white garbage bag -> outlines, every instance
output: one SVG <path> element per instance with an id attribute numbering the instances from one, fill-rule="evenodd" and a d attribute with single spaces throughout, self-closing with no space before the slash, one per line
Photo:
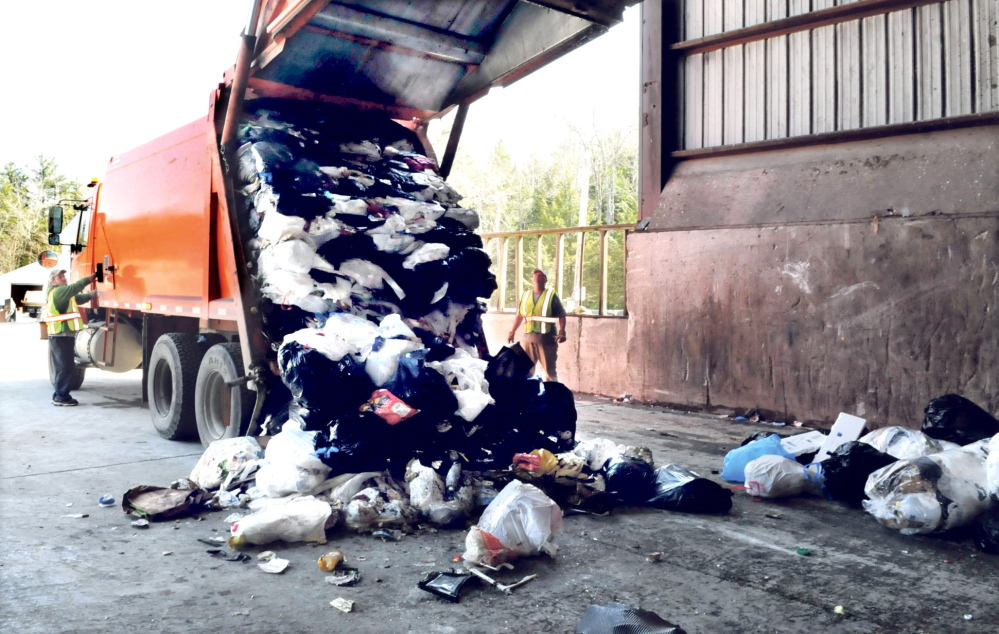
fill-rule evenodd
<path id="1" fill-rule="evenodd" d="M 230 471 L 236 471 L 251 460 L 256 460 L 262 457 L 261 449 L 259 443 L 253 437 L 237 437 L 213 441 L 204 452 L 192 471 L 189 479 L 204 490 L 212 490 L 218 488 L 223 482 Z"/>
<path id="2" fill-rule="evenodd" d="M 754 497 L 771 498 L 789 497 L 799 495 L 805 490 L 807 483 L 807 477 L 804 467 L 796 461 L 785 457 L 774 455 L 765 455 L 750 461 L 745 467 L 745 485 L 748 492 Z"/>
<path id="3" fill-rule="evenodd" d="M 395 376 L 398 366 L 399 357 L 410 352 L 422 349 L 422 343 L 401 339 L 386 339 L 377 349 L 373 349 L 368 355 L 365 361 L 365 370 L 373 382 L 378 387 L 382 387 Z"/>
<path id="4" fill-rule="evenodd" d="M 562 512 L 558 505 L 539 489 L 531 485 L 515 480 L 507 485 L 486 508 L 477 525 L 471 529 L 466 537 L 466 550 L 463 556 L 466 563 L 494 565 L 518 556 L 529 556 L 543 552 L 553 557 L 558 550 L 554 541 L 562 526 Z"/>
<path id="5" fill-rule="evenodd" d="M 909 460 L 960 447 L 957 444 L 931 438 L 921 431 L 897 426 L 877 429 L 861 437 L 859 441 L 870 445 L 882 452 L 901 460 Z"/>
<path id="6" fill-rule="evenodd" d="M 256 473 L 256 486 L 268 497 L 277 498 L 297 493 L 308 493 L 323 483 L 331 469 L 315 455 L 315 432 L 306 432 L 301 429 L 300 423 L 290 421 L 283 426 L 282 431 L 271 438 L 266 447 L 265 456 L 266 463 Z"/>
<path id="7" fill-rule="evenodd" d="M 412 270 L 418 265 L 425 263 L 443 259 L 450 255 L 450 249 L 447 245 L 439 243 L 423 243 L 420 247 L 407 256 L 403 263 L 403 267 Z"/>
<path id="8" fill-rule="evenodd" d="M 999 433 L 989 440 L 988 451 L 989 451 L 986 463 L 986 475 L 987 491 L 994 503 L 999 504 Z"/>
<path id="9" fill-rule="evenodd" d="M 247 515 L 231 525 L 231 534 L 230 545 L 237 547 L 246 544 L 264 545 L 278 540 L 289 542 L 307 541 L 325 543 L 325 526 L 332 513 L 330 505 L 311 496 L 290 499 L 286 502 L 272 505 Z"/>
<path id="10" fill-rule="evenodd" d="M 963 447 L 910 460 L 901 460 L 872 473 L 867 480 L 865 492 L 869 499 L 863 502 L 864 508 L 882 524 L 906 534 L 915 534 L 941 532 L 968 524 L 991 506 L 992 500 L 986 493 L 986 457 L 989 445 L 979 442 Z"/>

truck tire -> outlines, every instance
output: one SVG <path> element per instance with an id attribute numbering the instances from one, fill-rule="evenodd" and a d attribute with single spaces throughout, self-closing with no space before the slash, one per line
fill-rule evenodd
<path id="1" fill-rule="evenodd" d="M 184 333 L 166 333 L 157 340 L 150 354 L 147 378 L 147 390 L 152 421 L 155 428 L 162 437 L 171 440 L 178 440 L 192 438 L 196 429 L 196 422 L 194 413 L 195 387 L 199 363 L 202 355 L 196 335 Z"/>
<path id="2" fill-rule="evenodd" d="M 84 381 L 86 368 L 81 366 L 74 366 L 74 369 L 71 375 L 69 389 L 70 391 L 74 391 L 80 389 Z M 50 354 L 48 358 L 50 382 L 55 388 L 55 368 Z"/>
<path id="3" fill-rule="evenodd" d="M 255 395 L 245 384 L 229 388 L 226 383 L 243 377 L 243 367 L 240 343 L 221 343 L 211 347 L 202 359 L 197 377 L 195 391 L 195 413 L 198 433 L 203 445 L 207 447 L 216 440 L 241 436 L 246 433 L 254 405 Z"/>

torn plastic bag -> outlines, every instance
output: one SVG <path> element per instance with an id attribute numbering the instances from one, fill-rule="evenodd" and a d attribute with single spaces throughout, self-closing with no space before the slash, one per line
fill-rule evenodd
<path id="1" fill-rule="evenodd" d="M 316 269 L 329 272 L 335 272 L 335 268 L 318 255 L 314 245 L 300 239 L 293 239 L 271 245 L 261 251 L 258 261 L 261 275 L 266 279 L 275 270 L 286 271 L 296 273 L 307 273 L 312 269 Z"/>
<path id="2" fill-rule="evenodd" d="M 782 448 L 780 435 L 772 434 L 769 436 L 749 443 L 741 447 L 731 450 L 725 456 L 723 469 L 721 475 L 722 479 L 734 482 L 745 482 L 745 467 L 750 461 L 765 455 L 775 455 L 794 460 L 794 456 Z"/>
<path id="3" fill-rule="evenodd" d="M 620 456 L 616 456 L 609 459 L 603 469 L 607 492 L 620 502 L 626 505 L 641 505 L 654 496 L 655 492 L 655 474 L 651 466 L 645 461 L 639 458 Z"/>
<path id="4" fill-rule="evenodd" d="M 277 143 L 265 142 L 256 142 L 252 143 L 244 143 L 237 151 L 238 171 L 240 179 L 245 185 L 257 180 L 267 183 L 271 182 L 275 171 L 295 160 L 289 148 Z"/>
<path id="5" fill-rule="evenodd" d="M 339 272 L 353 279 L 359 284 L 367 288 L 378 290 L 387 285 L 393 290 L 399 299 L 405 298 L 405 293 L 392 277 L 380 266 L 369 261 L 358 259 L 352 259 L 340 263 Z"/>
<path id="6" fill-rule="evenodd" d="M 306 238 L 306 221 L 300 217 L 284 215 L 274 209 L 263 214 L 257 233 L 257 237 L 270 244 L 276 244 L 287 239 L 301 240 Z"/>
<path id="7" fill-rule="evenodd" d="M 878 429 L 865 435 L 859 439 L 859 442 L 866 443 L 880 452 L 888 454 L 897 459 L 912 459 L 960 447 L 956 444 L 932 438 L 921 431 L 896 426 Z"/>
<path id="8" fill-rule="evenodd" d="M 315 454 L 315 432 L 303 431 L 295 422 L 288 422 L 283 426 L 282 431 L 271 438 L 267 445 L 264 455 L 266 462 L 256 473 L 256 485 L 267 497 L 278 498 L 297 493 L 308 493 L 321 484 L 331 470 Z"/>
<path id="9" fill-rule="evenodd" d="M 405 258 L 403 262 L 403 267 L 411 270 L 416 268 L 417 265 L 444 259 L 450 254 L 450 249 L 447 245 L 438 243 L 424 243 Z"/>
<path id="10" fill-rule="evenodd" d="M 399 358 L 407 353 L 422 349 L 421 344 L 407 339 L 378 339 L 365 360 L 365 369 L 375 386 L 382 387 L 392 380 L 396 373 L 399 363 Z"/>
<path id="11" fill-rule="evenodd" d="M 276 541 L 284 541 L 289 543 L 303 541 L 325 543 L 326 539 L 325 530 L 332 513 L 330 505 L 311 496 L 290 499 L 286 502 L 270 505 L 263 509 L 244 516 L 239 520 L 231 525 L 230 547 L 239 548 L 246 544 L 264 545 Z"/>
<path id="12" fill-rule="evenodd" d="M 466 550 L 463 556 L 466 562 L 476 564 L 497 565 L 519 556 L 530 556 L 543 552 L 553 557 L 558 550 L 554 540 L 561 529 L 562 513 L 557 504 L 536 487 L 515 480 L 509 483 L 486 508 L 475 527 L 471 529 L 466 537 Z"/>
<path id="13" fill-rule="evenodd" d="M 419 588 L 457 604 L 460 600 L 461 592 L 465 584 L 474 578 L 472 574 L 445 571 L 443 572 L 438 571 L 436 572 L 429 572 L 423 580 L 418 583 Z"/>
<path id="14" fill-rule="evenodd" d="M 982 512 L 991 506 L 991 500 L 984 490 L 986 446 L 979 442 L 968 446 L 911 460 L 899 460 L 869 475 L 865 490 L 868 499 L 863 502 L 863 508 L 885 526 L 898 530 L 903 534 L 913 534 L 941 532 L 969 524 Z"/>
<path id="15" fill-rule="evenodd" d="M 678 465 L 670 464 L 662 467 L 656 471 L 655 494 L 646 504 L 665 510 L 677 512 L 717 514 L 727 513 L 732 507 L 732 491 L 707 478 L 702 478 Z"/>
<path id="16" fill-rule="evenodd" d="M 805 490 L 808 480 L 806 470 L 796 460 L 774 455 L 765 455 L 747 462 L 744 473 L 744 479 L 747 492 L 754 497 L 771 498 L 792 497 L 800 494 Z"/>
<path id="17" fill-rule="evenodd" d="M 847 442 L 837 448 L 821 463 L 822 487 L 827 497 L 857 507 L 866 499 L 864 489 L 870 474 L 895 462 L 896 458 L 879 450 L 864 440 Z"/>
<path id="18" fill-rule="evenodd" d="M 333 362 L 338 362 L 346 355 L 356 351 L 349 342 L 328 331 L 309 328 L 305 328 L 288 335 L 284 339 L 283 344 L 294 342 L 308 348 L 316 350 Z"/>
<path id="19" fill-rule="evenodd" d="M 455 206 L 448 209 L 444 216 L 461 222 L 468 230 L 475 231 L 480 226 L 480 220 L 478 212 L 473 209 L 464 208 Z"/>
<path id="20" fill-rule="evenodd" d="M 199 488 L 187 489 L 176 489 L 144 485 L 130 488 L 122 497 L 122 508 L 125 513 L 130 513 L 153 522 L 163 521 L 203 510 L 202 503 L 207 497 L 205 491 Z"/>
<path id="21" fill-rule="evenodd" d="M 999 431 L 999 422 L 987 412 L 970 400 L 955 394 L 949 394 L 931 400 L 925 409 L 925 416 L 921 430 L 933 438 L 954 442 L 963 446 L 996 435 Z"/>
<path id="22" fill-rule="evenodd" d="M 975 546 L 981 551 L 993 555 L 999 555 L 999 506 L 994 505 L 991 509 L 978 516 L 973 526 L 972 533 Z"/>
<path id="23" fill-rule="evenodd" d="M 445 214 L 445 208 L 439 204 L 432 202 L 428 202 L 416 201 L 405 198 L 391 196 L 379 199 L 376 202 L 389 207 L 395 208 L 403 219 L 408 222 L 423 218 L 436 221 L 440 217 Z"/>
<path id="24" fill-rule="evenodd" d="M 476 358 L 464 351 L 454 352 L 452 347 L 452 354 L 439 362 L 431 362 L 429 354 L 427 358 L 427 366 L 440 372 L 450 384 L 460 390 L 475 390 L 489 394 L 489 385 L 485 374 L 490 363 L 483 359 Z M 421 339 L 427 344 L 427 338 L 421 335 Z"/>
<path id="25" fill-rule="evenodd" d="M 454 493 L 446 489 L 444 480 L 434 469 L 422 465 L 419 460 L 412 460 L 407 467 L 405 479 L 409 487 L 411 504 L 418 509 L 433 523 L 439 526 L 452 526 L 463 521 L 474 505 L 474 489 L 467 485 L 462 486 L 462 480 L 459 466 L 452 465 L 451 471 L 457 472 L 453 485 Z"/>
<path id="26" fill-rule="evenodd" d="M 327 316 L 322 328 L 324 332 L 332 334 L 347 341 L 352 346 L 352 352 L 360 361 L 364 361 L 382 332 L 379 328 L 366 319 L 349 313 L 335 313 Z"/>
<path id="27" fill-rule="evenodd" d="M 999 434 L 993 436 L 988 445 L 988 456 L 986 462 L 986 485 L 987 491 L 994 503 L 999 504 Z"/>
<path id="28" fill-rule="evenodd" d="M 686 634 L 685 630 L 679 626 L 664 620 L 653 612 L 637 608 L 632 608 L 623 604 L 610 602 L 603 606 L 592 605 L 588 606 L 575 630 L 575 634 Z"/>
<path id="29" fill-rule="evenodd" d="M 602 469 L 604 465 L 610 458 L 618 456 L 625 456 L 640 457 L 635 454 L 630 452 L 628 447 L 603 438 L 578 441 L 572 450 L 577 455 L 585 459 L 592 470 L 597 471 Z"/>
<path id="30" fill-rule="evenodd" d="M 218 488 L 226 478 L 230 471 L 238 472 L 247 461 L 260 459 L 262 455 L 260 446 L 256 439 L 249 437 L 237 437 L 213 441 L 205 451 L 190 474 L 189 479 L 204 490 L 213 490 Z"/>
<path id="31" fill-rule="evenodd" d="M 354 530 L 366 530 L 384 528 L 407 528 L 418 521 L 420 512 L 411 505 L 404 487 L 386 473 L 373 478 L 373 485 L 360 491 L 352 497 L 345 510 L 345 521 L 348 527 Z"/>

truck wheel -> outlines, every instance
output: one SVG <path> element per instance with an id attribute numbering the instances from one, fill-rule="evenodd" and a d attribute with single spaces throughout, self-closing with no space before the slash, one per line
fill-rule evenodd
<path id="1" fill-rule="evenodd" d="M 254 406 L 255 394 L 244 385 L 227 388 L 226 383 L 243 377 L 243 367 L 240 343 L 223 343 L 212 346 L 202 359 L 198 373 L 195 390 L 195 412 L 198 432 L 202 443 L 206 448 L 215 440 L 245 435 Z"/>
<path id="2" fill-rule="evenodd" d="M 74 391 L 80 389 L 85 379 L 85 367 L 78 366 L 74 366 L 70 379 L 69 390 Z M 55 386 L 55 368 L 50 354 L 48 359 L 50 382 L 54 388 Z"/>
<path id="3" fill-rule="evenodd" d="M 151 351 L 147 376 L 147 390 L 152 421 L 158 433 L 166 439 L 177 440 L 192 437 L 196 428 L 194 409 L 195 383 L 201 354 L 196 335 L 181 333 L 166 333 L 159 338 Z"/>

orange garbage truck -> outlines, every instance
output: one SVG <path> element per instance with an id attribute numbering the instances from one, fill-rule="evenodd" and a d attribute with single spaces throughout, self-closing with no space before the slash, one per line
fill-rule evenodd
<path id="1" fill-rule="evenodd" d="M 97 273 L 97 296 L 84 311 L 86 326 L 76 337 L 77 372 L 73 388 L 79 388 L 89 367 L 119 373 L 142 367 L 144 393 L 156 431 L 170 440 L 198 435 L 203 443 L 254 432 L 269 380 L 276 374 L 261 327 L 260 300 L 243 242 L 249 232 L 237 181 L 238 130 L 246 102 L 264 98 L 301 101 L 316 109 L 331 108 L 385 116 L 408 128 L 424 146 L 416 149 L 437 159 L 424 134 L 429 120 L 459 108 L 445 152 L 438 162 L 443 177 L 449 172 L 469 104 L 496 86 L 506 85 L 581 45 L 621 20 L 624 7 L 635 1 L 605 0 L 498 1 L 464 0 L 401 2 L 378 0 L 253 0 L 235 64 L 211 93 L 206 116 L 110 159 L 104 178 L 93 182 L 71 245 L 71 280 Z M 50 208 L 49 244 L 60 244 L 62 209 Z"/>

